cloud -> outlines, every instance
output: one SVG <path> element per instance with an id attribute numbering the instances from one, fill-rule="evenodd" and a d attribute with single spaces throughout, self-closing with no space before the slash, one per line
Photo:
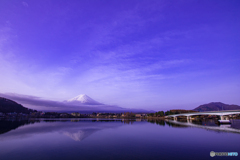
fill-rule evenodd
<path id="1" fill-rule="evenodd" d="M 81 93 L 85 93 L 101 100 L 105 103 L 133 107 L 151 107 L 165 102 L 172 103 L 175 98 L 191 93 L 193 89 L 207 82 L 214 85 L 211 80 L 221 81 L 227 84 L 239 79 L 238 63 L 239 59 L 234 41 L 237 39 L 236 26 L 229 30 L 229 24 L 235 26 L 231 23 L 223 23 L 224 21 L 217 21 L 222 18 L 215 19 L 217 23 L 205 23 L 213 22 L 211 17 L 204 15 L 199 9 L 199 15 L 189 14 L 190 10 L 183 11 L 174 9 L 179 5 L 185 7 L 185 3 L 173 4 L 168 1 L 161 1 L 129 3 L 126 8 L 126 2 L 116 3 L 112 1 L 107 4 L 91 5 L 77 1 L 70 3 L 52 3 L 36 2 L 38 8 L 45 8 L 45 12 L 40 12 L 33 10 L 26 12 L 25 8 L 34 3 L 29 4 L 24 1 L 20 1 L 20 7 L 25 9 L 15 10 L 16 14 L 8 14 L 11 9 L 10 5 L 3 8 L 3 14 L 9 15 L 3 18 L 3 23 L 0 27 L 0 75 L 0 93 L 11 92 L 37 96 L 60 101 L 77 95 Z M 226 22 L 230 21 L 232 16 L 227 8 L 226 13 Z M 223 9 L 213 13 L 221 17 Z M 222 74 L 233 80 L 223 80 Z M 238 60 L 233 63 L 225 61 L 230 59 Z M 204 89 L 208 92 L 208 87 L 202 85 Z M 48 102 L 46 107 L 53 103 Z M 153 102 L 152 97 L 157 97 Z M 216 72 L 223 70 L 221 74 Z M 53 104 L 57 107 L 61 104 Z M 182 94 L 176 95 L 179 91 Z M 214 12 L 210 11 L 207 15 Z M 192 6 L 201 9 L 198 6 Z"/>
<path id="2" fill-rule="evenodd" d="M 82 110 L 88 110 L 89 108 L 90 107 L 96 109 L 96 107 L 89 105 L 78 105 L 70 104 L 63 102 L 48 100 L 43 99 L 39 97 L 26 95 L 16 94 L 12 93 L 8 93 L 4 94 L 0 93 L 0 96 L 7 98 L 8 98 L 22 104 L 26 105 L 39 107 L 43 107 L 51 109 L 58 109 L 58 110 L 62 109 L 69 110 L 67 109 L 73 110 L 71 109 L 76 109 L 76 107 L 79 107 L 81 111 Z M 102 108 L 108 106 L 106 105 L 102 105 Z"/>
<path id="3" fill-rule="evenodd" d="M 28 3 L 23 1 L 22 4 L 24 7 L 28 7 L 29 6 Z"/>
<path id="4" fill-rule="evenodd" d="M 121 110 L 122 108 L 116 106 L 104 105 L 80 105 L 72 104 L 64 102 L 54 101 L 50 100 L 46 100 L 39 97 L 27 95 L 23 95 L 11 93 L 4 93 L 6 94 L 0 93 L 0 96 L 6 98 L 13 100 L 28 107 L 35 109 L 43 110 L 60 111 L 95 111 L 114 110 Z"/>
<path id="5" fill-rule="evenodd" d="M 193 61 L 186 59 L 181 59 L 179 60 L 159 61 L 155 63 L 143 65 L 140 67 L 138 63 L 139 62 L 134 62 L 134 60 L 127 62 L 122 65 L 121 63 L 117 64 L 103 65 L 97 66 L 88 70 L 85 75 L 83 79 L 87 80 L 90 83 L 94 83 L 105 82 L 110 81 L 114 83 L 119 82 L 117 83 L 130 82 L 134 81 L 143 80 L 150 81 L 156 79 L 165 79 L 174 78 L 176 73 L 174 74 L 169 75 L 162 71 L 165 69 L 179 67 L 184 65 L 188 65 Z"/>

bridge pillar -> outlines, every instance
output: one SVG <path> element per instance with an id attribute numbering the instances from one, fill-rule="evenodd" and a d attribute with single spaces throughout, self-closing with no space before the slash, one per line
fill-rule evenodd
<path id="1" fill-rule="evenodd" d="M 220 116 L 220 120 L 229 120 L 229 117 L 227 116 Z"/>
<path id="2" fill-rule="evenodd" d="M 220 116 L 220 119 L 223 120 L 229 120 L 229 117 L 225 116 Z"/>
<path id="3" fill-rule="evenodd" d="M 174 119 L 174 121 L 177 121 L 177 116 L 175 116 Z"/>
<path id="4" fill-rule="evenodd" d="M 187 121 L 188 123 L 192 123 L 192 117 L 187 117 Z"/>
<path id="5" fill-rule="evenodd" d="M 224 120 L 224 116 L 220 116 L 220 120 Z"/>
<path id="6" fill-rule="evenodd" d="M 192 119 L 191 116 L 187 116 L 187 121 L 188 123 L 192 123 Z"/>
<path id="7" fill-rule="evenodd" d="M 187 120 L 191 120 L 192 119 L 191 116 L 187 116 Z"/>
<path id="8" fill-rule="evenodd" d="M 217 120 L 221 123 L 231 123 L 228 116 L 225 116 L 221 115 L 220 118 L 220 120 Z"/>

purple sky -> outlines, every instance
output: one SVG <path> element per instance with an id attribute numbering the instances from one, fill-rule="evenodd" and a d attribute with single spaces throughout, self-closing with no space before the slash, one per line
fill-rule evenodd
<path id="1" fill-rule="evenodd" d="M 148 0 L 64 0 L 41 0 L 37 1 L 23 0 L 0 0 L 0 93 L 14 93 L 20 95 L 30 95 L 53 101 L 62 101 L 81 94 L 86 94 L 95 100 L 110 105 L 116 105 L 126 108 L 137 108 L 159 110 L 178 108 L 192 109 L 201 104 L 218 101 L 229 104 L 240 104 L 240 0 L 183 0 L 158 0 L 154 1 Z"/>

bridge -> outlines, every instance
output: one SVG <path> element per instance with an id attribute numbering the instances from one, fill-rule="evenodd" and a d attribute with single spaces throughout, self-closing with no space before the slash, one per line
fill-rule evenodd
<path id="1" fill-rule="evenodd" d="M 206 115 L 215 115 L 220 116 L 220 118 L 219 122 L 222 123 L 230 123 L 230 121 L 228 115 L 233 115 L 240 114 L 240 110 L 226 110 L 222 111 L 216 111 L 200 112 L 195 112 L 187 113 L 177 114 L 165 116 L 165 118 L 173 117 L 175 121 L 176 119 L 177 121 L 177 117 L 182 116 L 186 116 L 187 118 L 187 120 L 191 120 L 193 118 L 190 116 Z"/>

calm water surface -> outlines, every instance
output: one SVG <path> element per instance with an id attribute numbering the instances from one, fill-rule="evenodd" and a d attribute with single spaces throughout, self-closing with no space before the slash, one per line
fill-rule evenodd
<path id="1" fill-rule="evenodd" d="M 167 121 L 141 121 L 117 120 L 83 119 L 49 120 L 23 120 L 19 121 L 13 120 L 0 120 L 0 160 L 33 160 L 37 159 L 41 160 L 64 159 L 69 160 L 74 159 L 78 160 L 115 159 L 129 160 L 136 159 L 152 160 L 159 159 L 182 159 L 186 160 L 201 159 L 240 159 L 240 157 L 210 157 L 210 151 L 221 152 L 238 152 L 240 155 L 240 120 L 233 120 L 231 125 L 220 126 L 213 120 L 193 122 Z"/>

